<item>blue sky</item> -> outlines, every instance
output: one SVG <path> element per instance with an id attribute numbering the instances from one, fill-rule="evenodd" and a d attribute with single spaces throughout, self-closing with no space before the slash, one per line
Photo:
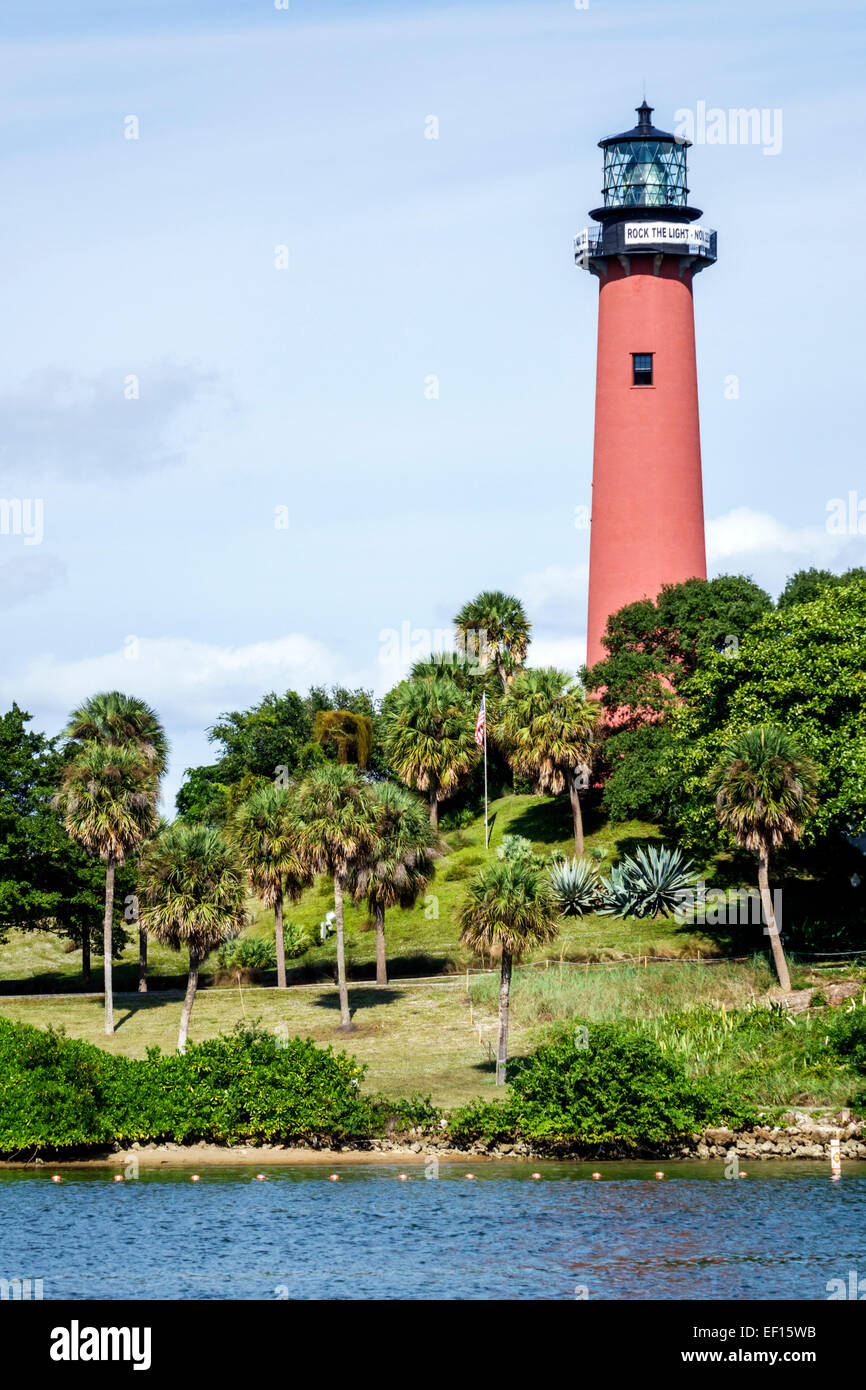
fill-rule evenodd
<path id="1" fill-rule="evenodd" d="M 776 593 L 793 568 L 866 563 L 866 536 L 827 533 L 827 503 L 866 487 L 861 424 L 864 183 L 860 176 L 864 24 L 853 3 L 698 6 L 605 1 L 463 5 L 293 0 L 287 13 L 268 3 L 6 3 L 0 28 L 0 253 L 4 270 L 0 348 L 0 497 L 43 500 L 43 539 L 0 533 L 1 704 L 16 699 L 53 733 L 73 704 L 100 687 L 119 686 L 149 698 L 164 716 L 173 745 L 170 795 L 187 764 L 210 759 L 204 729 L 222 710 L 251 704 L 267 690 L 338 680 L 386 689 L 403 669 L 384 658 L 384 632 L 407 631 L 406 660 L 480 587 L 501 587 L 523 595 L 537 632 L 531 658 L 576 668 L 584 653 L 588 532 L 574 527 L 575 509 L 590 502 L 597 282 L 571 265 L 571 239 L 600 199 L 602 137 L 630 126 L 643 89 L 667 129 L 680 109 L 746 107 L 782 111 L 782 149 L 768 156 L 759 145 L 697 145 L 689 152 L 692 200 L 719 234 L 719 262 L 695 282 L 708 545 L 712 572 L 748 572 Z M 429 116 L 439 119 L 439 139 L 424 138 Z M 279 246 L 288 247 L 288 270 L 274 265 Z M 132 115 L 140 138 L 124 138 Z"/>

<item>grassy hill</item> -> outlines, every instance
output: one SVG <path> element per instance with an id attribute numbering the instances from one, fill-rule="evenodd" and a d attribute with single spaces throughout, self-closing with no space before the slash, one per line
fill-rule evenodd
<path id="1" fill-rule="evenodd" d="M 393 978 L 457 972 L 481 963 L 460 945 L 456 919 L 467 882 L 494 853 L 504 834 L 519 834 L 530 840 L 538 854 L 574 853 L 568 800 L 521 795 L 505 797 L 492 803 L 490 849 L 485 851 L 483 817 L 464 828 L 444 835 L 449 852 L 439 861 L 429 895 L 412 910 L 389 910 L 386 923 L 390 972 Z M 707 934 L 667 921 L 622 921 L 608 917 L 591 916 L 565 923 L 556 942 L 531 959 L 612 960 L 642 956 L 702 956 L 727 953 L 727 946 Z M 0 993 L 81 990 L 79 952 L 67 953 L 67 943 L 49 932 L 10 933 L 8 942 L 0 947 Z M 307 930 L 317 943 L 299 960 L 288 963 L 291 983 L 331 978 L 335 968 L 335 940 L 318 943 L 318 925 L 333 906 L 331 881 L 323 877 L 294 905 L 287 905 L 286 918 Z M 599 846 L 607 851 L 606 868 L 643 843 L 659 838 L 657 827 L 640 822 L 612 824 L 587 818 L 587 848 Z M 374 977 L 375 932 L 365 906 L 346 905 L 346 946 L 350 978 L 362 980 Z M 151 989 L 178 987 L 186 971 L 186 960 L 151 941 L 149 950 Z M 137 989 L 138 939 L 132 939 L 115 966 L 115 986 L 118 991 Z M 249 935 L 273 938 L 273 912 L 251 898 Z M 94 958 L 93 988 L 99 989 L 100 957 Z M 202 983 L 206 985 L 213 972 L 205 966 Z"/>

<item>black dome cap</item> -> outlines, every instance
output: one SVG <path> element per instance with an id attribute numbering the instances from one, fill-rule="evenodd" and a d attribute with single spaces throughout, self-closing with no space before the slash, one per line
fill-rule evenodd
<path id="1" fill-rule="evenodd" d="M 598 142 L 599 147 L 603 149 L 612 144 L 623 142 L 648 141 L 660 141 L 689 146 L 692 142 L 668 132 L 662 131 L 653 125 L 651 119 L 654 108 L 650 107 L 644 98 L 641 104 L 636 110 L 639 118 L 638 124 L 629 131 L 606 138 Z"/>

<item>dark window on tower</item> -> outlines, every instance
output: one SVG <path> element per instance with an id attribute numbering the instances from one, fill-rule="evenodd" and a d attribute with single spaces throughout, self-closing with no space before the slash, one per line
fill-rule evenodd
<path id="1" fill-rule="evenodd" d="M 653 382 L 653 354 L 645 353 L 633 353 L 633 386 L 651 386 Z"/>

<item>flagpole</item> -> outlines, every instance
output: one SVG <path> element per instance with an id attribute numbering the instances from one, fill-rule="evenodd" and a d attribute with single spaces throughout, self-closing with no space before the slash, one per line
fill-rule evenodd
<path id="1" fill-rule="evenodd" d="M 487 730 L 486 707 L 486 694 L 483 698 L 484 702 L 484 725 L 483 729 L 484 739 L 484 784 L 485 806 L 485 848 L 489 849 L 488 806 L 488 780 L 487 757 Z"/>

